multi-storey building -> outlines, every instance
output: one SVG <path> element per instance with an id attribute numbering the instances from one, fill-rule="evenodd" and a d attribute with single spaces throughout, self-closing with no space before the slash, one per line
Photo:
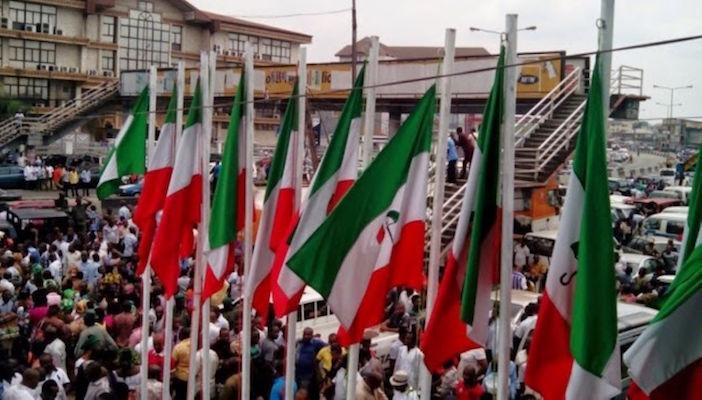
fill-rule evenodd
<path id="1" fill-rule="evenodd" d="M 257 64 L 263 65 L 296 63 L 300 44 L 310 43 L 311 36 L 204 11 L 183 0 L 34 0 L 30 1 L 0 0 L 0 82 L 5 95 L 20 99 L 33 106 L 33 113 L 48 113 L 76 99 L 98 97 L 102 92 L 88 95 L 93 88 L 106 86 L 111 81 L 114 87 L 121 71 L 147 68 L 152 65 L 169 68 L 184 60 L 186 67 L 194 67 L 198 64 L 200 50 L 211 49 L 218 51 L 218 67 L 240 63 L 245 41 L 254 42 Z M 106 89 L 105 95 L 115 92 Z"/>

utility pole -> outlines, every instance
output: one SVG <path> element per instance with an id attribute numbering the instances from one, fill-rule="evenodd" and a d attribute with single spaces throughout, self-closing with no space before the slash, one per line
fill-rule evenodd
<path id="1" fill-rule="evenodd" d="M 356 78 L 357 51 L 357 45 L 356 47 L 357 37 L 357 32 L 356 9 L 356 0 L 352 0 L 352 38 L 351 51 L 352 55 L 351 66 L 352 78 L 351 83 L 355 82 Z"/>

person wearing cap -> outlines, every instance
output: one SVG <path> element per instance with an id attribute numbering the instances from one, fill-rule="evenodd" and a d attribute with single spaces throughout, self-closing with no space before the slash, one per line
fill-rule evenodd
<path id="1" fill-rule="evenodd" d="M 360 374 L 362 379 L 357 382 L 355 400 L 387 400 L 387 397 L 381 388 L 384 377 L 382 366 L 380 362 L 376 359 L 372 359 L 361 369 Z"/>
<path id="2" fill-rule="evenodd" d="M 409 378 L 407 372 L 403 370 L 398 370 L 390 377 L 389 382 L 393 389 L 393 400 L 418 400 L 418 395 L 415 389 L 409 386 Z"/>

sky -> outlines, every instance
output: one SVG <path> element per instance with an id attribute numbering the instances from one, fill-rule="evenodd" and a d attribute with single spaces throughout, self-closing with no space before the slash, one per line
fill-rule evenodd
<path id="1" fill-rule="evenodd" d="M 519 25 L 523 27 L 535 25 L 538 30 L 519 32 L 518 51 L 524 52 L 564 50 L 568 53 L 596 50 L 597 46 L 596 22 L 600 12 L 600 2 L 592 0 L 403 0 L 357 0 L 357 17 L 358 39 L 376 34 L 382 43 L 390 45 L 442 46 L 446 27 L 457 29 L 456 46 L 481 46 L 496 54 L 499 44 L 497 36 L 479 32 L 470 32 L 468 28 L 472 26 L 499 31 L 503 31 L 506 12 L 519 14 Z M 312 42 L 308 47 L 308 61 L 313 62 L 335 61 L 334 53 L 351 42 L 351 11 L 327 15 L 301 16 L 285 18 L 258 18 L 262 16 L 274 16 L 342 10 L 350 7 L 351 1 L 298 0 L 234 1 L 210 0 L 190 0 L 194 5 L 206 10 L 247 19 L 312 35 Z M 613 68 L 623 65 L 644 69 L 644 95 L 652 97 L 640 105 L 640 118 L 667 117 L 668 108 L 655 103 L 670 103 L 670 91 L 652 88 L 654 84 L 672 87 L 693 85 L 692 89 L 676 91 L 674 102 L 683 104 L 674 108 L 674 116 L 696 116 L 702 118 L 702 39 L 670 45 L 615 53 L 612 60 Z M 702 0 L 617 0 L 615 4 L 614 47 L 702 34 Z"/>

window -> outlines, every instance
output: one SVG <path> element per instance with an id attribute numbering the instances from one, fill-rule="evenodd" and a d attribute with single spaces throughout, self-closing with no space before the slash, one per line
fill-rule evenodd
<path id="1" fill-rule="evenodd" d="M 49 64 L 55 64 L 55 44 L 34 41 L 14 39 L 9 39 L 10 59 L 12 61 L 19 61 L 24 63 Z"/>
<path id="2" fill-rule="evenodd" d="M 56 26 L 56 7 L 31 3 L 27 3 L 18 1 L 9 1 L 10 19 L 13 23 L 13 29 L 23 30 L 26 25 L 34 26 L 36 31 L 41 32 L 50 33 L 51 29 Z"/>
<path id="3" fill-rule="evenodd" d="M 24 99 L 37 99 L 48 100 L 48 80 L 44 79 L 9 77 L 4 77 L 4 90 L 9 96 Z"/>
<path id="4" fill-rule="evenodd" d="M 265 38 L 260 38 L 260 58 L 271 61 L 281 63 L 290 63 L 290 50 L 291 46 L 290 42 Z"/>
<path id="5" fill-rule="evenodd" d="M 315 303 L 306 303 L 304 304 L 303 305 L 303 312 L 304 314 L 303 319 L 306 320 L 314 319 L 315 317 Z"/>
<path id="6" fill-rule="evenodd" d="M 104 70 L 114 71 L 114 53 L 110 51 L 108 52 L 104 52 L 102 53 L 101 62 L 101 68 Z"/>
<path id="7" fill-rule="evenodd" d="M 144 1 L 138 1 L 138 9 L 142 11 L 153 12 L 154 8 L 154 6 L 152 2 Z"/>
<path id="8" fill-rule="evenodd" d="M 182 26 L 175 25 L 171 25 L 171 49 L 174 51 L 181 51 L 182 47 Z"/>
<path id="9" fill-rule="evenodd" d="M 115 17 L 109 16 L 103 16 L 103 21 L 101 35 L 102 41 L 107 42 L 114 43 L 115 39 Z"/>
<path id="10" fill-rule="evenodd" d="M 151 65 L 155 65 L 161 67 L 168 66 L 169 54 L 171 47 L 170 35 L 171 31 L 171 27 L 167 24 L 161 23 L 159 17 L 151 14 L 137 13 L 141 17 L 133 18 L 120 18 L 120 36 L 119 41 L 120 45 L 123 50 L 120 59 L 120 68 L 125 70 L 134 69 L 143 69 L 147 68 Z"/>
<path id="11" fill-rule="evenodd" d="M 666 233 L 676 235 L 682 235 L 684 230 L 685 223 L 684 223 L 680 221 L 668 221 L 666 225 Z"/>

